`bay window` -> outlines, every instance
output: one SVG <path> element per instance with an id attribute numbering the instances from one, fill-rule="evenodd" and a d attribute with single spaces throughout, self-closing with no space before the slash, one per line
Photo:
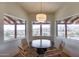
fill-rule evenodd
<path id="1" fill-rule="evenodd" d="M 66 38 L 79 40 L 78 37 L 79 39 L 79 24 L 64 24 L 60 23 L 62 24 L 57 24 L 57 36 L 60 37 L 65 37 Z"/>
<path id="2" fill-rule="evenodd" d="M 26 27 L 25 29 L 26 25 L 26 22 L 24 20 L 20 19 L 13 18 L 13 17 L 9 15 L 5 15 L 4 18 L 4 40 L 6 41 L 7 40 L 11 40 L 16 38 L 17 39 L 25 38 L 26 34 Z"/>

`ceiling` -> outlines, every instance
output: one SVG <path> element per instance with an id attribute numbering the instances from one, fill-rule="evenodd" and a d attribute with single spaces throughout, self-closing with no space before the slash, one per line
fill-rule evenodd
<path id="1" fill-rule="evenodd" d="M 45 13 L 53 13 L 53 12 L 56 12 L 57 10 L 61 9 L 61 7 L 63 7 L 64 6 L 65 7 L 65 6 L 73 6 L 74 7 L 78 6 L 79 5 L 79 2 L 76 2 L 76 3 L 75 2 L 18 2 L 14 4 L 14 2 L 11 3 L 11 2 L 9 3 L 8 1 L 7 4 L 14 4 L 15 5 L 15 4 L 19 4 L 20 7 L 22 7 L 24 10 L 29 13 L 39 13 L 39 12 L 45 12 Z M 41 8 L 42 8 L 42 11 L 41 11 Z M 41 6 L 43 6 L 41 7 Z M 42 4 L 42 5 L 41 4 Z M 9 6 L 10 6 L 10 5 Z"/>
<path id="2" fill-rule="evenodd" d="M 41 2 L 21 2 L 21 3 L 19 3 L 21 7 L 23 7 L 27 12 L 29 12 L 29 13 L 38 13 L 41 12 L 41 8 L 42 8 L 42 12 L 44 12 L 44 13 L 52 13 L 55 12 L 56 10 L 58 10 L 61 4 L 60 3 L 56 3 L 56 2 L 42 2 L 42 3 Z M 42 6 L 42 7 L 41 7 Z"/>

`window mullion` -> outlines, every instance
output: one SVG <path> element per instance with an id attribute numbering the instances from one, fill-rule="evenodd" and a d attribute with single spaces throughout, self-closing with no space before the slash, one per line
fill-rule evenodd
<path id="1" fill-rule="evenodd" d="M 25 24 L 25 38 L 26 36 L 26 27 L 27 29 L 26 24 L 26 20 L 24 26 Z"/>
<path id="2" fill-rule="evenodd" d="M 42 36 L 42 23 L 40 23 L 40 36 Z"/>
<path id="3" fill-rule="evenodd" d="M 15 38 L 17 38 L 17 24 L 15 24 Z"/>
<path id="4" fill-rule="evenodd" d="M 65 36 L 67 39 L 67 24 L 65 22 Z"/>
<path id="5" fill-rule="evenodd" d="M 56 36 L 58 36 L 58 23 L 56 21 Z"/>

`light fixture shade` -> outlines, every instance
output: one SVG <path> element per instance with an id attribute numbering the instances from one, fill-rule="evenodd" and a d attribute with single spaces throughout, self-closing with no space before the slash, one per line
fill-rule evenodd
<path id="1" fill-rule="evenodd" d="M 45 22 L 47 17 L 47 15 L 42 13 L 40 14 L 36 14 L 36 20 L 39 22 Z"/>

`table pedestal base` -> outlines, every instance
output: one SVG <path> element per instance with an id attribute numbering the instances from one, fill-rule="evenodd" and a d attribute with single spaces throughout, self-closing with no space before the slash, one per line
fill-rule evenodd
<path id="1" fill-rule="evenodd" d="M 40 56 L 40 54 L 44 54 L 45 52 L 46 50 L 47 52 L 47 48 L 37 48 L 37 52 Z"/>

